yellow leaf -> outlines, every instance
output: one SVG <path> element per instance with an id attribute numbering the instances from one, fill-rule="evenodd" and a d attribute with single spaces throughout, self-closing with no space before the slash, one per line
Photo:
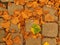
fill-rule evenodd
<path id="1" fill-rule="evenodd" d="M 34 30 L 35 29 L 31 28 L 31 31 L 34 35 Z"/>
<path id="2" fill-rule="evenodd" d="M 20 29 L 20 22 L 18 25 L 18 29 Z"/>
<path id="3" fill-rule="evenodd" d="M 47 42 L 45 42 L 44 45 L 49 45 L 49 43 Z"/>

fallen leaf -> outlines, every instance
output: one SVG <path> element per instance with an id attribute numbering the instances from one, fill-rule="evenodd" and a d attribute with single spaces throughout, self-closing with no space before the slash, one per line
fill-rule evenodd
<path id="1" fill-rule="evenodd" d="M 50 43 L 46 42 L 42 45 L 50 45 L 48 44 Z"/>

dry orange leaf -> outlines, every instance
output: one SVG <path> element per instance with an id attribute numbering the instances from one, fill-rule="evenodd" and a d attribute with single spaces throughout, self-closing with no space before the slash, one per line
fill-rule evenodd
<path id="1" fill-rule="evenodd" d="M 26 15 L 23 11 L 22 13 L 22 17 L 25 19 L 28 18 L 27 13 Z"/>
<path id="2" fill-rule="evenodd" d="M 39 0 L 40 2 L 45 3 L 47 4 L 49 0 Z"/>
<path id="3" fill-rule="evenodd" d="M 6 40 L 11 38 L 11 33 L 8 33 L 5 39 L 6 39 Z"/>
<path id="4" fill-rule="evenodd" d="M 27 7 L 31 7 L 34 8 L 38 7 L 39 4 L 35 1 L 31 2 L 27 2 L 26 5 Z"/>
<path id="5" fill-rule="evenodd" d="M 34 24 L 39 24 L 39 20 L 37 19 L 35 19 L 34 22 Z"/>
<path id="6" fill-rule="evenodd" d="M 16 36 L 13 40 L 14 43 L 18 44 L 22 43 L 20 42 L 21 40 L 19 36 L 18 36 Z"/>
<path id="7" fill-rule="evenodd" d="M 24 39 L 28 39 L 29 36 L 28 35 L 24 35 Z"/>
<path id="8" fill-rule="evenodd" d="M 36 8 L 35 10 L 37 14 L 41 16 L 43 13 L 43 12 L 42 8 Z"/>
<path id="9" fill-rule="evenodd" d="M 60 43 L 60 39 L 58 39 L 60 38 L 56 39 L 56 41 L 59 45 Z"/>
<path id="10" fill-rule="evenodd" d="M 27 2 L 26 5 L 27 7 L 31 7 L 32 6 L 32 2 Z"/>
<path id="11" fill-rule="evenodd" d="M 24 12 L 28 17 L 32 16 L 32 10 L 28 9 L 25 9 Z"/>
<path id="12" fill-rule="evenodd" d="M 37 8 L 39 4 L 35 1 L 32 3 L 32 7 L 34 8 Z"/>
<path id="13" fill-rule="evenodd" d="M 19 22 L 19 21 L 18 17 L 14 17 L 11 19 L 11 23 L 16 24 Z"/>
<path id="14" fill-rule="evenodd" d="M 0 7 L 6 8 L 5 4 L 1 3 L 0 2 Z"/>
<path id="15" fill-rule="evenodd" d="M 4 37 L 3 39 L 6 43 L 8 45 L 13 45 L 13 41 L 11 39 L 7 39 L 7 41 Z"/>
<path id="16" fill-rule="evenodd" d="M 18 29 L 20 29 L 20 25 L 21 26 L 19 22 L 18 27 Z"/>
<path id="17" fill-rule="evenodd" d="M 26 4 L 25 3 L 25 0 L 14 0 L 14 3 L 17 5 L 21 4 L 22 5 Z"/>
<path id="18" fill-rule="evenodd" d="M 12 40 L 6 40 L 6 44 L 9 45 L 13 45 L 13 44 Z"/>
<path id="19" fill-rule="evenodd" d="M 10 33 L 5 37 L 7 38 L 3 38 L 3 41 L 5 41 L 7 45 L 13 45 L 13 41 L 11 39 L 11 33 Z"/>
<path id="20" fill-rule="evenodd" d="M 9 28 L 10 26 L 10 22 L 8 21 L 1 23 L 1 26 L 4 28 Z"/>
<path id="21" fill-rule="evenodd" d="M 36 38 L 38 37 L 34 35 L 33 38 L 37 39 Z"/>
<path id="22" fill-rule="evenodd" d="M 19 0 L 14 0 L 14 3 L 17 5 L 19 5 Z"/>
<path id="23" fill-rule="evenodd" d="M 15 29 L 12 29 L 11 32 L 14 33 L 15 31 Z"/>
<path id="24" fill-rule="evenodd" d="M 7 13 L 6 15 L 2 15 L 2 17 L 6 20 L 7 20 L 11 19 L 11 15 L 10 17 Z"/>
<path id="25" fill-rule="evenodd" d="M 48 14 L 46 15 L 45 16 L 45 21 L 54 21 L 54 17 L 52 15 Z"/>
<path id="26" fill-rule="evenodd" d="M 43 17 L 41 15 L 40 20 L 40 25 L 45 24 L 44 20 L 43 22 Z"/>
<path id="27" fill-rule="evenodd" d="M 6 32 L 9 32 L 9 28 L 6 28 Z"/>
<path id="28" fill-rule="evenodd" d="M 20 11 L 19 10 L 15 10 L 14 13 L 14 14 L 19 15 L 20 13 Z"/>
<path id="29" fill-rule="evenodd" d="M 45 24 L 46 23 L 42 20 L 41 19 L 41 24 Z"/>
<path id="30" fill-rule="evenodd" d="M 25 4 L 25 0 L 19 0 L 19 2 L 22 6 L 23 5 Z"/>

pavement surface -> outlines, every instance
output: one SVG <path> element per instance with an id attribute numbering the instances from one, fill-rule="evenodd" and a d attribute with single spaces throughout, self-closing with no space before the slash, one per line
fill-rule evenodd
<path id="1" fill-rule="evenodd" d="M 22 30 L 18 29 L 18 26 L 11 23 L 10 28 L 10 30 L 8 34 L 11 34 L 12 35 L 12 39 L 13 39 L 17 36 L 19 36 L 20 40 L 21 38 L 20 42 L 21 40 L 20 44 L 14 43 L 12 44 L 15 45 L 44 45 L 45 42 L 48 42 L 49 44 L 50 45 L 60 45 L 60 43 L 57 43 L 56 40 L 58 38 L 60 38 L 60 16 L 55 16 L 58 14 L 55 14 L 56 12 L 57 11 L 52 8 L 49 8 L 45 6 L 43 6 L 43 10 L 48 10 L 50 15 L 52 15 L 54 18 L 54 20 L 48 20 L 49 18 L 46 19 L 46 17 L 49 17 L 45 15 L 44 17 L 45 25 L 44 23 L 41 27 L 41 31 L 42 29 L 41 33 L 44 37 L 45 38 L 41 39 L 39 37 L 35 39 L 30 37 L 30 38 L 25 40 L 23 37 L 23 35 L 19 32 Z M 0 7 L 0 11 L 4 11 L 8 10 L 9 15 L 13 15 L 14 11 L 17 9 L 18 10 L 22 10 L 24 7 L 21 5 L 15 5 L 14 1 L 12 0 L 0 0 L 0 3 L 2 3 L 6 5 L 6 8 Z M 1 25 L 0 28 L 0 45 L 7 45 L 5 41 L 4 42 L 2 38 L 7 36 L 6 32 L 5 34 L 5 29 L 1 28 Z M 26 21 L 25 20 L 25 24 L 26 32 L 30 32 L 30 29 L 33 23 L 33 20 L 29 19 Z M 12 28 L 13 29 L 15 29 L 15 32 L 13 33 L 11 33 Z M 11 5 L 7 5 L 9 1 L 10 2 L 13 3 Z M 0 22 L 3 22 L 3 20 L 4 19 L 0 18 Z"/>

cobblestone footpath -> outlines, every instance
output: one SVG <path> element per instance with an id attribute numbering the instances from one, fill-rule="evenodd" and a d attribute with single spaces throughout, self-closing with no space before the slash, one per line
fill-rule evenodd
<path id="1" fill-rule="evenodd" d="M 44 19 L 43 19 L 45 22 L 45 24 L 41 25 L 41 31 L 42 29 L 41 34 L 42 34 L 44 38 L 42 39 L 39 37 L 35 39 L 31 37 L 30 38 L 25 40 L 23 37 L 23 35 L 19 32 L 22 31 L 18 29 L 18 26 L 11 23 L 10 25 L 10 29 L 8 35 L 12 34 L 11 35 L 13 40 L 14 40 L 16 36 L 17 38 L 18 39 L 20 38 L 21 40 L 19 41 L 21 41 L 20 44 L 15 43 L 12 45 L 42 45 L 46 42 L 50 43 L 48 44 L 51 45 L 60 45 L 60 43 L 56 43 L 58 42 L 56 41 L 59 37 L 60 39 L 60 17 L 55 15 L 58 15 L 54 13 L 56 13 L 56 12 L 53 8 L 49 8 L 45 6 L 44 5 L 43 10 L 48 10 L 49 12 L 48 16 L 49 14 L 52 15 L 54 18 L 54 22 L 53 20 L 49 20 L 49 17 L 45 15 L 44 17 L 43 15 Z M 8 10 L 9 15 L 13 15 L 13 14 L 16 9 L 21 10 L 24 8 L 22 5 L 16 5 L 14 4 L 14 0 L 0 0 L 0 4 L 1 3 L 6 5 L 6 8 L 0 7 L 0 11 L 4 11 Z M 0 27 L 0 45 L 7 45 L 6 42 L 4 42 L 2 38 L 7 36 L 6 32 L 5 34 L 5 29 L 1 28 L 1 25 Z M 26 21 L 25 20 L 25 24 L 26 32 L 30 32 L 30 27 L 32 26 L 33 22 L 33 20 L 29 19 Z M 0 22 L 3 22 L 3 20 L 0 15 Z M 15 32 L 13 33 L 10 32 L 12 31 L 10 30 L 15 29 Z M 13 3 L 10 5 L 8 5 L 8 1 L 9 2 Z M 45 18 L 48 17 L 47 19 Z M 19 36 L 19 38 L 18 37 L 17 36 Z M 27 27 L 28 27 L 28 28 L 27 29 Z"/>

